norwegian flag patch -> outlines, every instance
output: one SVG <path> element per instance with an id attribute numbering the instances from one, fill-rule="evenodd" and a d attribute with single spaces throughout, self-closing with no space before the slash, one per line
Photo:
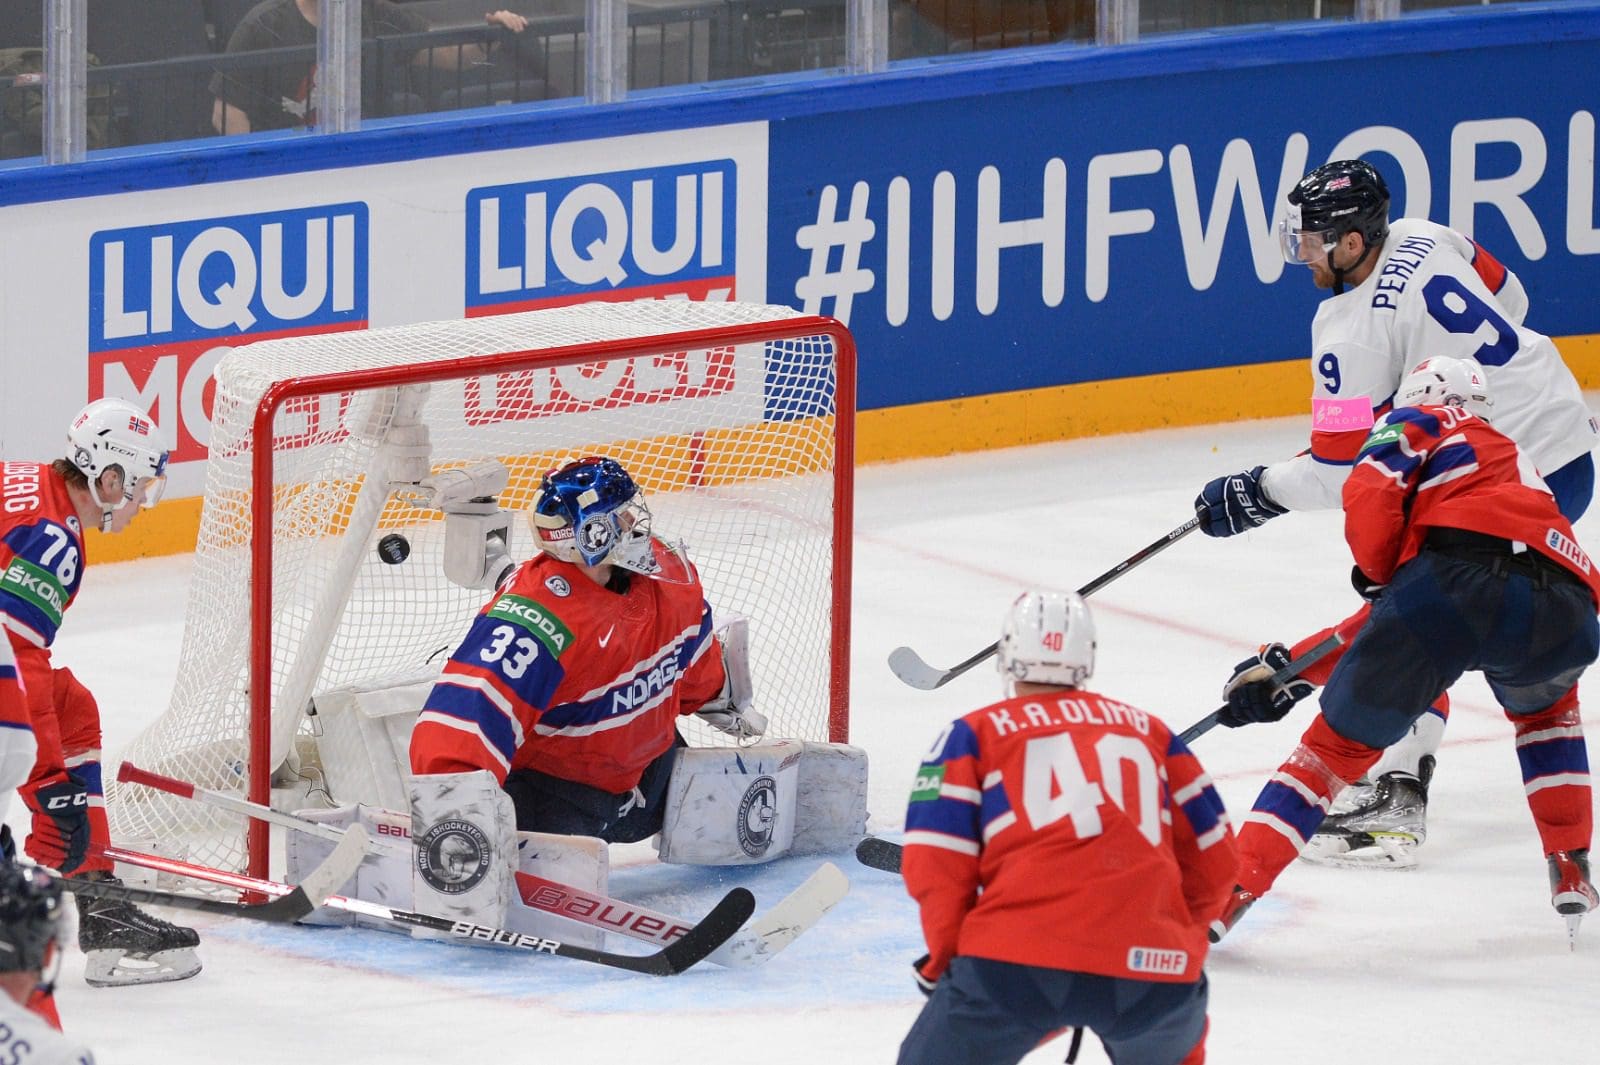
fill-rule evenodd
<path id="1" fill-rule="evenodd" d="M 148 436 L 150 433 L 150 426 L 148 422 L 136 416 L 130 416 L 128 430 L 142 436 Z"/>

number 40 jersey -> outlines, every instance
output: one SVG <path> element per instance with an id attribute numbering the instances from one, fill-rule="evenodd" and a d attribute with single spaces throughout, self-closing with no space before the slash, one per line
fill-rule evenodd
<path id="1" fill-rule="evenodd" d="M 1486 250 L 1452 229 L 1419 218 L 1393 221 L 1375 268 L 1361 284 L 1323 301 L 1312 323 L 1313 420 L 1310 452 L 1267 467 L 1262 484 L 1273 501 L 1292 510 L 1340 507 L 1342 485 L 1373 424 L 1390 410 L 1401 380 L 1423 359 L 1440 356 L 1475 358 L 1486 369 L 1493 406 L 1490 419 L 1547 476 L 1594 448 L 1598 432 L 1576 381 L 1549 338 L 1521 325 L 1528 301 L 1518 280 Z"/>
<path id="2" fill-rule="evenodd" d="M 930 959 L 921 972 L 936 980 L 957 954 L 1046 968 L 1162 982 L 1197 981 L 1207 951 L 1206 924 L 1219 912 L 1238 875 L 1234 838 L 1220 798 L 1194 754 L 1155 716 L 1091 692 L 1061 688 L 1045 695 L 1012 698 L 970 713 L 947 727 L 921 767 L 908 807 L 902 867 L 908 890 L 919 903 Z"/>

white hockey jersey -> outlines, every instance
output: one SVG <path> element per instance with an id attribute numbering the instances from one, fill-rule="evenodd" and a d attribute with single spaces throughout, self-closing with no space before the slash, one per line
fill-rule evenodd
<path id="1" fill-rule="evenodd" d="M 1473 357 L 1485 367 L 1491 388 L 1491 425 L 1512 438 L 1543 474 L 1551 473 L 1594 448 L 1600 433 L 1575 379 L 1548 338 L 1521 325 L 1528 297 L 1516 277 L 1473 241 L 1452 229 L 1419 218 L 1394 221 L 1376 267 L 1362 283 L 1322 302 L 1312 323 L 1313 420 L 1310 451 L 1267 467 L 1262 483 L 1270 499 L 1291 510 L 1339 508 L 1343 483 L 1373 423 L 1390 409 L 1401 379 L 1418 363 L 1432 356 Z"/>
<path id="2" fill-rule="evenodd" d="M 94 1056 L 87 1048 L 71 1040 L 7 994 L 0 992 L 0 1062 L 19 1065 L 94 1065 Z"/>

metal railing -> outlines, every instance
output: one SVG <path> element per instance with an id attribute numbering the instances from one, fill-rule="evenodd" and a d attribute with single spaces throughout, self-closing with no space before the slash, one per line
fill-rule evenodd
<path id="1" fill-rule="evenodd" d="M 532 14 L 522 34 L 477 23 L 479 7 L 531 8 L 535 0 L 426 0 L 414 9 L 448 25 L 425 33 L 358 39 L 359 0 L 322 0 L 319 46 L 232 53 L 212 39 L 213 52 L 116 65 L 87 61 L 86 0 L 38 0 L 43 22 L 35 39 L 0 43 L 0 159 L 39 157 L 48 162 L 71 162 L 98 148 L 157 143 L 242 132 L 214 103 L 224 89 L 269 97 L 289 80 L 285 72 L 318 70 L 315 98 L 269 100 L 250 130 L 303 125 L 318 133 L 355 129 L 361 120 L 578 96 L 596 103 L 620 101 L 632 90 L 813 70 L 876 71 L 894 60 L 1063 42 L 1112 46 L 1149 35 L 1243 24 L 1321 19 L 1370 20 L 1393 18 L 1407 10 L 1469 5 L 1490 0 L 556 0 L 556 13 Z M 14 13 L 0 29 L 17 33 Z M 537 0 L 548 13 L 553 0 Z"/>

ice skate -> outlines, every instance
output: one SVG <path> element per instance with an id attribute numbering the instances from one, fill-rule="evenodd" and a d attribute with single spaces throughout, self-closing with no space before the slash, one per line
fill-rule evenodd
<path id="1" fill-rule="evenodd" d="M 1327 816 L 1301 855 L 1306 860 L 1323 864 L 1357 865 L 1372 868 L 1410 869 L 1416 866 L 1415 850 L 1426 840 L 1427 787 L 1435 762 L 1431 756 L 1421 759 L 1420 776 L 1397 771 L 1386 773 Z"/>
<path id="2" fill-rule="evenodd" d="M 1219 942 L 1237 923 L 1258 898 L 1255 894 L 1245 890 L 1242 886 L 1236 885 L 1220 915 L 1210 923 L 1208 930 L 1208 940 L 1213 944 Z"/>
<path id="3" fill-rule="evenodd" d="M 1566 920 L 1570 949 L 1575 950 L 1578 931 L 1582 917 L 1600 905 L 1600 898 L 1591 880 L 1587 848 L 1569 851 L 1556 851 L 1547 856 L 1553 906 Z"/>
<path id="4" fill-rule="evenodd" d="M 85 979 L 90 986 L 101 987 L 182 980 L 196 975 L 202 967 L 195 951 L 200 939 L 193 929 L 165 922 L 124 901 L 78 896 L 79 945 L 86 957 Z M 103 878 L 116 883 L 116 878 Z"/>

